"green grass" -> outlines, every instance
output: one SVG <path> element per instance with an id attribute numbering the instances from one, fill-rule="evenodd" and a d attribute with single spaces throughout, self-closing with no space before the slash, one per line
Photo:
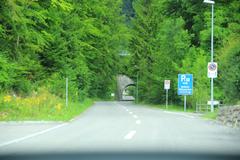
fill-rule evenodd
<path id="1" fill-rule="evenodd" d="M 167 106 L 169 107 L 167 109 L 165 105 L 155 105 L 151 104 L 149 105 L 148 103 L 148 106 L 155 107 L 153 108 L 158 108 L 164 110 L 178 112 L 184 112 L 183 106 L 171 105 Z M 202 118 L 210 120 L 214 120 L 216 119 L 218 114 L 218 110 L 216 110 L 216 111 L 212 113 L 213 112 L 208 112 L 203 114 L 202 117 Z M 191 113 L 195 112 L 195 109 L 193 108 L 187 108 L 187 112 Z"/>
<path id="2" fill-rule="evenodd" d="M 41 120 L 45 120 L 62 121 L 68 121 L 84 112 L 86 110 L 91 106 L 93 105 L 93 101 L 91 99 L 87 99 L 82 102 L 70 102 L 68 106 L 68 107 L 63 106 L 65 107 L 61 111 L 55 114 L 47 114 L 49 115 L 43 114 L 40 118 Z"/>
<path id="3" fill-rule="evenodd" d="M 93 100 L 91 99 L 86 99 L 82 102 L 69 102 L 68 107 L 65 106 L 65 102 L 64 99 L 62 99 L 46 91 L 43 91 L 37 95 L 33 95 L 26 97 L 14 97 L 10 95 L 0 95 L 0 121 L 32 121 L 36 120 L 53 121 L 67 121 L 77 116 L 83 112 L 93 104 Z M 6 97 L 11 97 L 7 100 L 6 101 Z"/>
<path id="4" fill-rule="evenodd" d="M 203 114 L 202 118 L 203 117 L 205 119 L 211 120 L 215 120 L 217 118 L 218 112 L 219 111 L 214 111 L 216 112 L 210 112 Z"/>

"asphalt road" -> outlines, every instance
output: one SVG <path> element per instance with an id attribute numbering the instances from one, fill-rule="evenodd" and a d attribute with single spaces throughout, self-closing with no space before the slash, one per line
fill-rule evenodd
<path id="1" fill-rule="evenodd" d="M 66 123 L 56 122 L 20 122 L 0 123 L 0 155 L 5 155 L 37 153 L 58 153 L 95 152 L 109 152 L 113 151 L 130 152 L 157 151 L 155 152 L 170 152 L 174 153 L 178 152 L 193 153 L 191 152 L 203 153 L 226 154 L 240 154 L 240 130 L 222 126 L 210 121 L 204 120 L 195 114 L 171 112 L 161 110 L 132 104 L 131 102 L 97 102 L 96 104 L 74 120 Z"/>

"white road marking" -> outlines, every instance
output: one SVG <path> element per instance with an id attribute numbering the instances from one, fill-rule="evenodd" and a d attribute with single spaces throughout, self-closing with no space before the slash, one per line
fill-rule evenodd
<path id="1" fill-rule="evenodd" d="M 130 110 L 126 109 L 127 112 Z"/>
<path id="2" fill-rule="evenodd" d="M 137 119 L 139 117 L 137 115 L 133 115 L 133 118 Z"/>
<path id="3" fill-rule="evenodd" d="M 55 124 L 64 123 L 64 121 L 2 121 L 4 122 L 0 122 L 0 124 Z"/>
<path id="4" fill-rule="evenodd" d="M 3 143 L 0 144 L 0 147 L 2 147 L 13 144 L 13 143 L 17 143 L 31 138 L 38 136 L 51 131 L 64 126 L 68 124 L 65 123 L 63 124 L 61 124 L 51 128 L 38 132 L 32 134 L 19 138 Z"/>
<path id="5" fill-rule="evenodd" d="M 166 111 L 163 112 L 171 114 L 179 115 L 189 118 L 196 118 L 193 116 L 187 115 L 185 114 L 172 112 Z"/>
<path id="6" fill-rule="evenodd" d="M 130 131 L 124 138 L 125 140 L 129 140 L 133 138 L 136 133 L 136 131 L 134 130 Z"/>
<path id="7" fill-rule="evenodd" d="M 129 114 L 133 114 L 133 112 L 129 112 Z"/>
<path id="8" fill-rule="evenodd" d="M 136 120 L 136 124 L 141 124 L 141 120 Z"/>

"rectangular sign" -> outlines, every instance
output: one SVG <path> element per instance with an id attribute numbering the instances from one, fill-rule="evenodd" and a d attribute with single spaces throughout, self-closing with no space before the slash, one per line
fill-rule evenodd
<path id="1" fill-rule="evenodd" d="M 209 62 L 208 65 L 208 78 L 217 78 L 217 71 L 218 67 L 217 63 L 213 62 Z"/>
<path id="2" fill-rule="evenodd" d="M 219 101 L 213 101 L 213 105 L 218 105 L 219 103 Z M 207 101 L 209 102 L 206 104 L 211 105 L 211 101 Z"/>
<path id="3" fill-rule="evenodd" d="M 178 74 L 178 95 L 192 95 L 193 93 L 193 75 L 191 74 Z"/>
<path id="4" fill-rule="evenodd" d="M 165 80 L 164 83 L 164 88 L 165 90 L 169 90 L 170 88 L 170 80 Z"/>

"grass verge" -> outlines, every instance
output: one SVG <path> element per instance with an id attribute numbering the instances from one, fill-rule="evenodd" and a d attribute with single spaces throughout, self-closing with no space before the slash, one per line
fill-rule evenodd
<path id="1" fill-rule="evenodd" d="M 184 110 L 183 106 L 171 105 L 167 106 L 169 107 L 167 109 L 165 105 L 159 105 L 149 104 L 141 103 L 143 104 L 151 107 L 160 109 L 168 111 L 179 112 L 184 112 Z M 203 115 L 201 117 L 208 120 L 216 120 L 218 114 L 218 110 L 214 110 L 216 111 L 212 113 L 213 112 L 209 112 L 203 113 Z M 190 113 L 194 113 L 195 111 L 195 109 L 193 108 L 187 108 L 187 111 L 186 112 Z"/>
<path id="2" fill-rule="evenodd" d="M 65 106 L 65 101 L 62 99 L 49 93 L 49 92 L 44 91 L 36 95 L 34 95 L 27 97 L 16 97 L 9 95 L 0 95 L 0 121 L 33 121 L 37 120 L 52 121 L 67 121 L 79 115 L 93 104 L 93 100 L 89 99 L 86 99 L 82 102 L 69 102 L 68 107 Z"/>
<path id="3" fill-rule="evenodd" d="M 167 106 L 169 107 L 167 109 L 165 105 L 154 105 L 150 104 L 152 105 L 148 105 L 155 108 L 158 108 L 164 110 L 178 112 L 184 112 L 183 106 L 171 105 Z M 218 110 L 216 110 L 216 111 L 212 113 L 212 112 L 203 113 L 203 115 L 201 117 L 208 120 L 216 120 L 218 114 Z M 191 113 L 195 112 L 195 109 L 193 108 L 187 108 L 187 112 Z"/>
<path id="4" fill-rule="evenodd" d="M 214 111 L 216 112 L 208 112 L 202 115 L 204 116 L 201 116 L 205 119 L 212 120 L 216 120 L 218 113 L 218 111 Z"/>

